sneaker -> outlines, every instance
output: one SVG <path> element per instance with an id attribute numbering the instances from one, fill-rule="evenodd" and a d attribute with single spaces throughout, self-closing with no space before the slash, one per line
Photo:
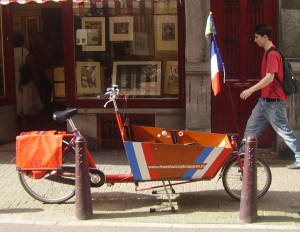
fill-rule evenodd
<path id="1" fill-rule="evenodd" d="M 295 162 L 291 164 L 286 166 L 288 169 L 300 169 L 300 162 L 295 161 Z"/>

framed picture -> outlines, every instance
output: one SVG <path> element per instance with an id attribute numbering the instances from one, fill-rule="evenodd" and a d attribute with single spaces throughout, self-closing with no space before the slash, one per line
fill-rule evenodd
<path id="1" fill-rule="evenodd" d="M 177 14 L 177 1 L 175 0 L 173 1 L 160 1 L 162 2 L 156 1 L 154 3 L 154 14 Z"/>
<path id="2" fill-rule="evenodd" d="M 94 97 L 101 94 L 101 90 L 102 86 L 101 85 L 100 64 L 99 62 L 76 62 L 76 71 L 77 91 L 77 97 Z"/>
<path id="3" fill-rule="evenodd" d="M 121 17 L 110 17 L 109 21 L 110 41 L 133 41 L 134 36 L 133 35 L 133 17 L 131 16 L 123 16 Z"/>
<path id="4" fill-rule="evenodd" d="M 13 20 L 12 25 L 13 23 L 13 32 L 22 32 L 22 18 L 20 17 L 13 17 L 12 20 Z"/>
<path id="5" fill-rule="evenodd" d="M 86 44 L 82 46 L 82 50 L 85 51 L 105 51 L 105 43 L 106 45 L 105 36 L 105 17 L 83 17 L 82 20 L 82 29 L 80 32 L 81 37 L 87 38 L 85 39 L 87 40 L 83 42 L 81 41 L 81 44 Z M 77 37 L 76 40 L 78 39 Z"/>
<path id="6" fill-rule="evenodd" d="M 179 82 L 178 65 L 178 61 L 167 61 L 166 64 L 164 79 L 164 94 L 178 94 L 179 92 Z"/>
<path id="7" fill-rule="evenodd" d="M 130 95 L 141 96 L 161 96 L 161 61 L 119 61 L 113 63 L 113 72 L 112 83 L 118 85 L 120 90 L 126 94 Z"/>
<path id="8" fill-rule="evenodd" d="M 35 34 L 40 31 L 40 23 L 39 16 L 33 16 L 31 17 L 26 17 L 26 37 L 27 47 L 30 47 L 30 44 L 33 42 Z"/>
<path id="9" fill-rule="evenodd" d="M 178 50 L 178 29 L 177 16 L 175 15 L 155 15 L 154 17 L 155 33 L 155 40 L 156 50 Z"/>

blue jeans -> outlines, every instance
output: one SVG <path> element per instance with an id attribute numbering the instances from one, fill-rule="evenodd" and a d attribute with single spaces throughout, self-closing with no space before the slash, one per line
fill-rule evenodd
<path id="1" fill-rule="evenodd" d="M 300 163 L 300 141 L 297 136 L 297 135 L 292 128 L 289 123 L 287 118 L 286 107 L 286 101 L 271 102 L 267 102 L 263 99 L 261 97 L 253 110 L 251 115 L 248 120 L 244 134 L 243 142 L 248 136 L 252 135 L 258 138 L 266 127 L 270 124 L 279 136 L 281 136 L 288 147 L 294 152 L 296 161 Z M 244 151 L 244 142 L 241 147 L 241 151 Z"/>

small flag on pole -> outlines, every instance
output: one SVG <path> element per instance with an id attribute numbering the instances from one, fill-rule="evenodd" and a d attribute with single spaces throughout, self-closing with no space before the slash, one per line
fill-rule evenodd
<path id="1" fill-rule="evenodd" d="M 216 41 L 214 40 L 212 41 L 211 52 L 211 77 L 212 87 L 215 97 L 220 91 L 220 72 L 223 68 L 223 64 L 221 56 L 216 44 Z"/>
<path id="2" fill-rule="evenodd" d="M 205 36 L 208 43 L 210 42 L 210 36 L 209 36 L 210 34 L 215 35 L 217 34 L 214 23 L 212 15 L 212 12 L 210 12 L 209 17 L 208 15 L 207 22 L 205 32 Z"/>
<path id="3" fill-rule="evenodd" d="M 212 89 L 214 93 L 215 97 L 220 91 L 220 71 L 223 70 L 224 74 L 224 84 L 225 82 L 225 69 L 224 64 L 221 57 L 221 54 L 217 46 L 217 44 L 215 39 L 215 35 L 217 34 L 213 18 L 212 13 L 211 11 L 208 17 L 205 32 L 205 36 L 208 43 L 210 43 L 211 39 L 210 35 L 212 35 L 211 50 L 211 73 Z"/>

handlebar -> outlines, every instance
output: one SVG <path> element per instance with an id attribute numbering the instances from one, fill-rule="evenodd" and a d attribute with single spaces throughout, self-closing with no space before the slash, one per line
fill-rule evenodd
<path id="1" fill-rule="evenodd" d="M 107 95 L 113 93 L 117 93 L 118 96 L 119 92 L 118 85 L 112 85 L 112 87 L 111 88 L 107 88 L 107 92 L 104 94 Z"/>

